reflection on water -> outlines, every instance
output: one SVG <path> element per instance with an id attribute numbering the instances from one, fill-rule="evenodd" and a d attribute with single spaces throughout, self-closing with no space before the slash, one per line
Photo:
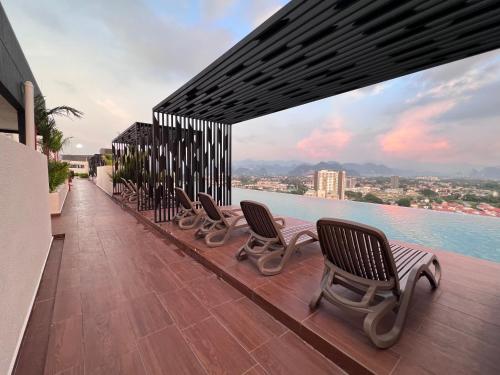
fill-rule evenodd
<path id="1" fill-rule="evenodd" d="M 384 231 L 389 238 L 416 243 L 435 248 L 440 248 L 476 257 L 500 262 L 500 218 L 476 216 L 454 213 L 449 213 L 393 206 L 372 204 L 349 201 L 338 201 L 288 194 L 267 192 L 233 188 L 233 204 L 239 204 L 240 200 L 248 199 L 262 202 L 269 206 L 272 212 L 277 215 L 284 215 L 314 222 L 321 217 L 333 217 L 351 220 L 374 226 Z"/>

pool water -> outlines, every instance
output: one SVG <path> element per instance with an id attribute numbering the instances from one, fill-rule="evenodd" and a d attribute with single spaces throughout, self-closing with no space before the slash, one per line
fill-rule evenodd
<path id="1" fill-rule="evenodd" d="M 288 194 L 233 188 L 232 193 L 232 203 L 238 205 L 241 200 L 254 200 L 266 204 L 274 214 L 297 218 L 313 222 L 322 217 L 331 217 L 351 220 L 374 226 L 384 231 L 388 238 L 419 244 L 433 248 L 443 249 L 479 258 L 500 262 L 500 218 L 441 212 L 421 209 L 347 201 L 332 200 Z"/>

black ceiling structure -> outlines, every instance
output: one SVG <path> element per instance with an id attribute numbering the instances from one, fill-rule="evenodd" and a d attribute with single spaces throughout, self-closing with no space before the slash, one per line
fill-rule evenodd
<path id="1" fill-rule="evenodd" d="M 233 124 L 391 79 L 495 49 L 500 47 L 500 0 L 330 0 L 293 0 L 200 73 L 154 108 L 154 112 L 175 115 L 227 124 Z"/>

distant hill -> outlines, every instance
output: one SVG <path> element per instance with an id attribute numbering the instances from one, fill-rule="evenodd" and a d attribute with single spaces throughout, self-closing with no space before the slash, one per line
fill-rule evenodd
<path id="1" fill-rule="evenodd" d="M 233 175 L 238 176 L 274 176 L 278 175 L 287 176 L 302 176 L 313 173 L 314 171 L 323 169 L 338 170 L 345 170 L 349 176 L 390 176 L 396 174 L 404 176 L 410 173 L 393 169 L 383 165 L 368 163 L 361 164 L 351 163 L 347 163 L 343 164 L 335 161 L 324 161 L 314 164 L 291 161 L 284 162 L 278 161 L 262 161 L 246 160 L 233 163 Z"/>
<path id="2" fill-rule="evenodd" d="M 496 166 L 498 167 L 486 167 L 479 170 L 473 169 L 471 172 L 469 177 L 474 178 L 481 179 L 485 179 L 500 180 L 500 166 Z"/>
<path id="3" fill-rule="evenodd" d="M 425 175 L 433 175 L 445 178 L 468 178 L 483 179 L 500 180 L 500 166 L 494 167 L 487 167 L 480 169 L 467 169 L 459 173 L 455 171 L 446 173 L 441 172 L 404 170 L 389 167 L 383 164 L 367 163 L 340 163 L 336 161 L 323 161 L 315 164 L 302 162 L 294 160 L 287 161 L 276 160 L 272 161 L 245 160 L 233 162 L 233 176 L 303 176 L 314 173 L 314 171 L 323 169 L 336 170 L 345 170 L 348 176 L 352 176 L 375 177 L 380 176 L 385 177 L 396 175 L 403 177 L 413 177 Z"/>

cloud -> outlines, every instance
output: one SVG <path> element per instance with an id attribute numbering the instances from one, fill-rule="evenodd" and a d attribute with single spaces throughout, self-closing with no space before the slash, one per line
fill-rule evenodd
<path id="1" fill-rule="evenodd" d="M 373 96 L 377 95 L 381 93 L 389 87 L 391 85 L 388 83 L 379 83 L 374 85 L 373 85 L 348 92 L 344 94 L 347 98 L 348 97 L 355 99 L 361 99 L 368 96 Z"/>
<path id="2" fill-rule="evenodd" d="M 436 123 L 432 121 L 437 117 L 447 112 L 455 105 L 455 101 L 442 101 L 414 108 L 406 111 L 397 119 L 396 124 L 393 129 L 379 137 L 379 143 L 381 148 L 384 153 L 393 157 L 404 159 L 420 161 L 443 160 L 451 148 L 451 144 L 447 137 L 441 135 L 436 132 Z"/>
<path id="3" fill-rule="evenodd" d="M 259 26 L 280 9 L 284 6 L 283 1 L 275 0 L 252 0 L 249 4 L 247 11 L 247 16 L 250 23 L 254 28 Z"/>
<path id="4" fill-rule="evenodd" d="M 352 138 L 352 133 L 344 129 L 344 120 L 338 116 L 329 120 L 325 125 L 318 129 L 314 129 L 311 134 L 297 143 L 296 148 L 305 156 L 314 159 L 333 158 L 338 156 L 338 152 L 345 148 L 350 142 Z"/>
<path id="5" fill-rule="evenodd" d="M 223 18 L 235 4 L 235 0 L 202 0 L 202 12 L 208 19 L 213 20 Z"/>
<path id="6" fill-rule="evenodd" d="M 109 98 L 107 98 L 100 100 L 96 100 L 96 104 L 98 105 L 107 111 L 114 116 L 120 119 L 125 120 L 129 120 L 131 117 L 130 113 L 116 103 L 113 99 Z"/>
<path id="7" fill-rule="evenodd" d="M 500 61 L 494 57 L 500 54 L 496 53 L 494 54 L 485 54 L 468 59 L 459 61 L 435 68 L 421 74 L 420 81 L 425 88 L 418 92 L 416 96 L 408 100 L 409 103 L 422 102 L 435 99 L 450 98 L 464 98 L 498 80 L 500 71 Z"/>

